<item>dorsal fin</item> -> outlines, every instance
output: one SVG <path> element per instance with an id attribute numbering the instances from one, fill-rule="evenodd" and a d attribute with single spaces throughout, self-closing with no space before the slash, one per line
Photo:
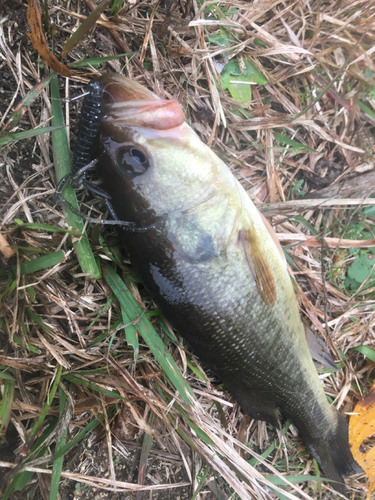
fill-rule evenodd
<path id="1" fill-rule="evenodd" d="M 277 294 L 275 279 L 268 263 L 267 257 L 264 253 L 260 243 L 258 234 L 255 228 L 245 230 L 240 228 L 239 234 L 239 238 L 243 246 L 248 264 L 256 283 L 258 290 L 266 304 L 271 306 L 276 302 Z"/>

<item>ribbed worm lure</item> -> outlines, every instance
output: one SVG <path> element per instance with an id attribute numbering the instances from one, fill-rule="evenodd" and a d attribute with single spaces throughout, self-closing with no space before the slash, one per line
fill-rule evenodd
<path id="1" fill-rule="evenodd" d="M 104 88 L 101 80 L 91 80 L 88 85 L 88 90 L 81 96 L 76 97 L 84 97 L 81 113 L 78 138 L 73 157 L 72 172 L 64 176 L 60 181 L 56 189 L 55 195 L 55 199 L 63 204 L 67 208 L 77 215 L 90 222 L 111 225 L 119 225 L 124 229 L 128 231 L 141 232 L 147 231 L 155 227 L 155 225 L 144 227 L 136 227 L 133 223 L 119 220 L 112 207 L 111 201 L 111 196 L 97 186 L 86 179 L 86 173 L 96 166 L 97 160 L 93 158 L 96 149 L 95 143 L 98 136 L 104 111 Z M 83 186 L 90 192 L 103 198 L 110 213 L 113 220 L 105 220 L 93 218 L 84 214 L 77 209 L 66 200 L 63 195 L 65 188 L 68 184 L 77 189 Z"/>
<path id="2" fill-rule="evenodd" d="M 104 101 L 103 98 L 103 84 L 98 80 L 91 80 L 88 85 L 88 91 L 84 98 L 79 127 L 79 132 L 77 144 L 74 152 L 72 169 L 74 174 L 76 173 L 86 166 L 92 161 L 94 152 L 95 140 L 98 134 L 103 114 Z"/>
<path id="3" fill-rule="evenodd" d="M 84 98 L 79 126 L 79 131 L 77 143 L 74 153 L 72 167 L 72 172 L 64 176 L 59 183 L 56 190 L 55 197 L 65 206 L 78 215 L 83 216 L 76 208 L 71 206 L 63 196 L 63 192 L 65 188 L 69 183 L 76 189 L 83 186 L 90 191 L 105 197 L 105 193 L 100 190 L 98 192 L 97 187 L 86 181 L 86 172 L 96 165 L 96 160 L 92 161 L 95 148 L 95 140 L 99 132 L 103 111 L 104 102 L 103 97 L 103 86 L 99 80 L 91 80 L 88 85 L 88 91 L 84 94 Z"/>

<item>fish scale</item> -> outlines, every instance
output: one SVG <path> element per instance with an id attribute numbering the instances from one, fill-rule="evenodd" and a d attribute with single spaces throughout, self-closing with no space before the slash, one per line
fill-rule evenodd
<path id="1" fill-rule="evenodd" d="M 231 260 L 223 262 L 220 258 L 197 265 L 178 258 L 164 259 L 174 249 L 170 248 L 161 253 L 152 245 L 153 241 L 167 240 L 168 229 L 155 231 L 155 235 L 126 235 L 126 247 L 133 256 L 132 261 L 149 291 L 168 318 L 187 340 L 201 360 L 215 372 L 251 416 L 255 418 L 266 418 L 276 423 L 277 417 L 274 409 L 278 406 L 283 413 L 302 420 L 314 436 L 320 436 L 322 432 L 322 423 L 330 421 L 335 415 L 321 390 L 319 378 L 311 380 L 301 361 L 302 356 L 310 369 L 315 370 L 306 346 L 302 342 L 297 350 L 292 330 L 281 347 L 274 339 L 286 334 L 282 325 L 288 322 L 291 312 L 283 300 L 293 292 L 290 281 L 279 284 L 279 303 L 272 307 L 266 306 L 258 293 L 244 256 L 234 255 Z M 261 398 L 264 393 L 271 405 L 268 415 L 254 411 L 251 401 Z M 145 251 L 137 258 L 137 249 L 148 247 L 148 256 Z M 313 430 L 314 419 L 319 422 L 317 432 Z M 152 264 L 147 268 L 142 264 L 146 261 Z M 241 343 L 246 349 L 237 349 Z M 252 308 L 244 307 L 252 302 Z M 257 357 L 251 352 L 257 350 Z"/>
<path id="2" fill-rule="evenodd" d="M 141 231 L 122 231 L 124 245 L 137 272 L 162 312 L 186 340 L 204 363 L 213 370 L 249 415 L 279 426 L 279 412 L 292 420 L 314 456 L 336 490 L 345 494 L 344 475 L 361 470 L 353 459 L 348 442 L 348 426 L 341 414 L 328 402 L 309 353 L 293 287 L 286 268 L 285 258 L 273 231 L 257 210 L 245 191 L 222 161 L 205 145 L 185 122 L 183 113 L 177 101 L 162 100 L 139 84 L 119 75 L 109 74 L 101 78 L 106 102 L 98 144 L 98 173 L 102 180 L 103 188 L 111 197 L 111 203 L 116 217 Z"/>

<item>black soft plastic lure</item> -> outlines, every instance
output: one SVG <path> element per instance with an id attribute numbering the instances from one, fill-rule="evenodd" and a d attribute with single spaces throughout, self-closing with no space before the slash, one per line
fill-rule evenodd
<path id="1" fill-rule="evenodd" d="M 145 232 L 155 227 L 155 224 L 144 227 L 138 227 L 133 223 L 119 220 L 112 207 L 111 201 L 111 196 L 99 187 L 86 179 L 86 173 L 96 165 L 97 161 L 94 157 L 96 150 L 96 140 L 98 136 L 104 112 L 104 101 L 103 97 L 104 91 L 103 83 L 99 80 L 90 80 L 87 92 L 83 94 L 84 98 L 81 113 L 77 143 L 74 151 L 72 167 L 72 172 L 63 177 L 56 188 L 55 198 L 59 201 L 67 208 L 77 215 L 90 222 L 111 225 L 118 225 L 127 231 L 140 232 Z M 107 207 L 111 215 L 114 220 L 103 220 L 90 217 L 82 213 L 73 206 L 64 198 L 63 194 L 65 187 L 69 184 L 76 189 L 83 186 L 89 191 L 104 198 Z"/>
<path id="2" fill-rule="evenodd" d="M 73 174 L 77 173 L 82 168 L 88 165 L 93 160 L 93 156 L 95 152 L 95 140 L 98 134 L 103 114 L 104 103 L 103 96 L 103 84 L 98 80 L 91 80 L 88 85 L 88 91 L 84 98 L 79 126 L 79 132 L 77 144 L 74 152 L 72 168 Z"/>

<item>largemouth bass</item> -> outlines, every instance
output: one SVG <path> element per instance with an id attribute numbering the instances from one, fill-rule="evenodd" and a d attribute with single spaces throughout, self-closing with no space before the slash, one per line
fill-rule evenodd
<path id="1" fill-rule="evenodd" d="M 101 78 L 106 103 L 100 131 L 97 168 L 105 191 L 111 196 L 112 214 L 120 220 L 129 222 L 135 231 L 124 231 L 124 243 L 133 264 L 150 293 L 166 317 L 188 342 L 203 362 L 214 371 L 250 417 L 279 425 L 279 411 L 293 422 L 327 477 L 336 481 L 333 485 L 338 491 L 345 493 L 343 479 L 346 474 L 360 470 L 353 458 L 348 442 L 348 426 L 342 415 L 328 402 L 309 353 L 294 291 L 281 250 L 272 231 L 227 166 L 204 144 L 186 123 L 183 111 L 177 101 L 161 99 L 139 84 L 119 75 L 109 74 Z"/>

